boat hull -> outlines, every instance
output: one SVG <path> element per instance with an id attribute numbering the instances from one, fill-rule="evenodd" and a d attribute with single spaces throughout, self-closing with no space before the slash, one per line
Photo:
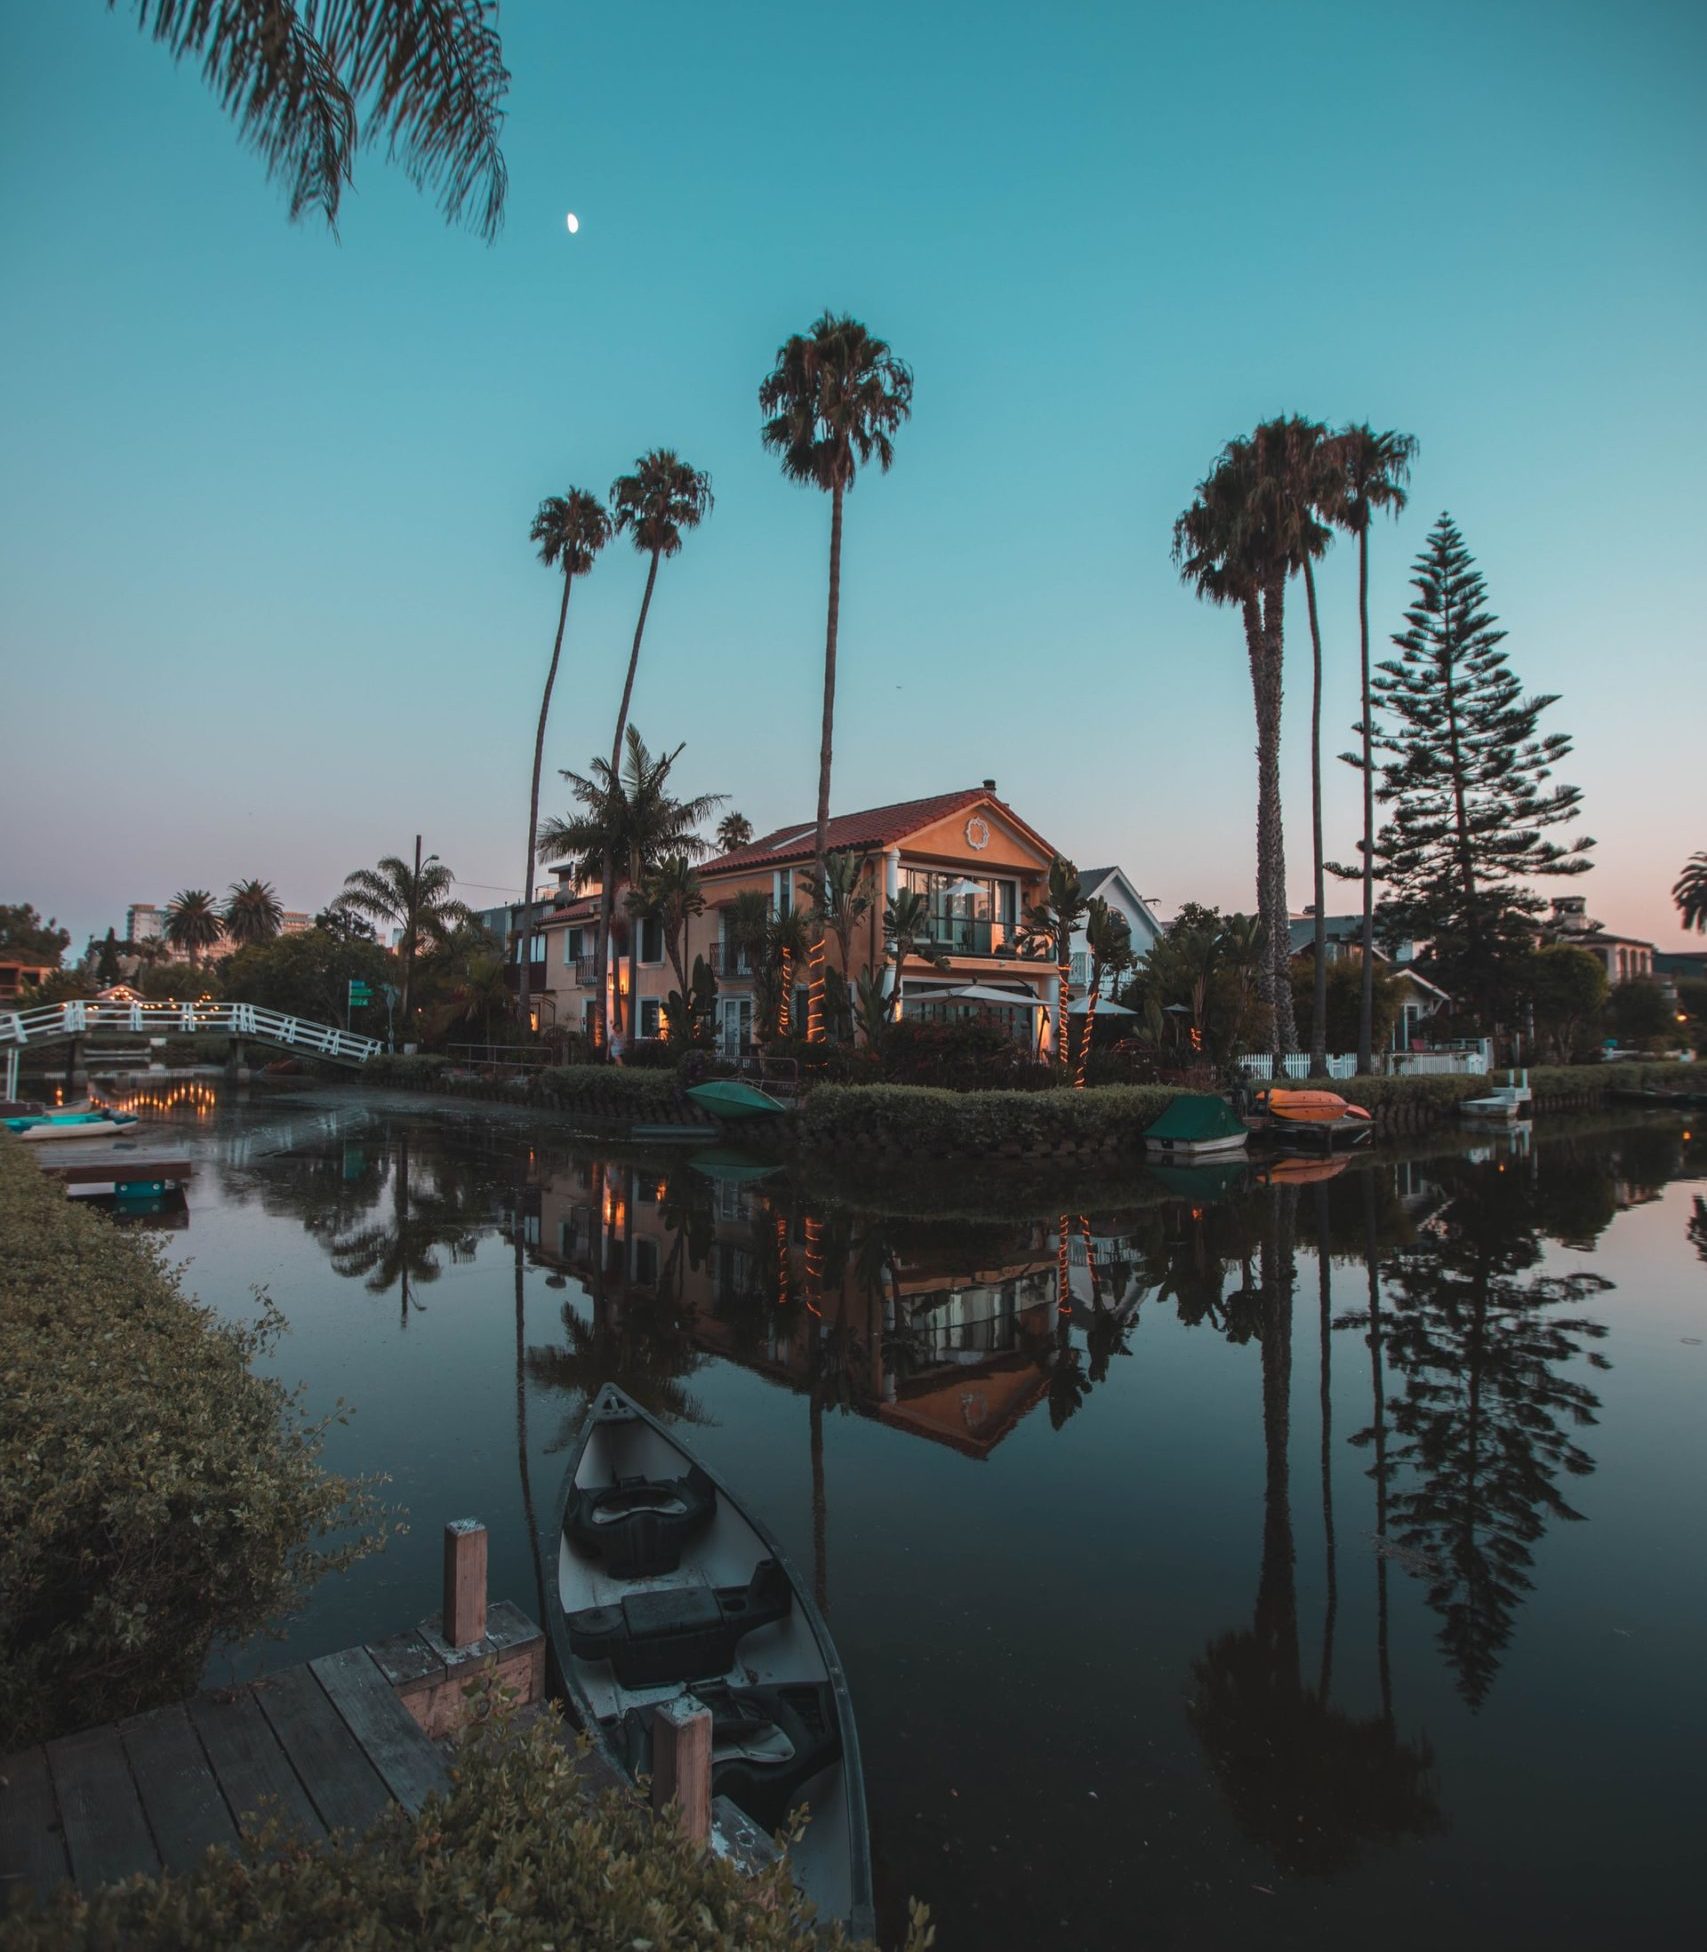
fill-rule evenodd
<path id="1" fill-rule="evenodd" d="M 721 1120 L 741 1120 L 775 1117 L 788 1109 L 782 1102 L 760 1088 L 737 1079 L 714 1079 L 688 1088 L 686 1095 L 702 1110 Z"/>
<path id="2" fill-rule="evenodd" d="M 626 1738 L 636 1709 L 642 1714 L 709 1683 L 741 1689 L 826 1688 L 832 1699 L 838 1753 L 792 1797 L 811 1812 L 804 1833 L 790 1851 L 791 1870 L 823 1916 L 844 1920 L 856 1939 L 874 1934 L 870 1855 L 860 1751 L 845 1674 L 820 1611 L 768 1528 L 656 1419 L 616 1388 L 606 1385 L 583 1420 L 557 1504 L 558 1595 L 547 1622 L 562 1684 L 580 1722 L 618 1772 L 634 1773 Z M 705 1594 L 747 1584 L 763 1561 L 773 1561 L 790 1594 L 787 1614 L 742 1635 L 724 1674 L 647 1684 L 635 1669 L 619 1680 L 620 1657 L 588 1660 L 575 1650 L 568 1616 L 596 1608 L 620 1613 L 625 1603 L 663 1594 L 703 1601 Z M 571 1503 L 578 1495 L 639 1477 L 655 1484 L 686 1472 L 699 1472 L 716 1493 L 713 1511 L 703 1530 L 684 1539 L 673 1569 L 619 1578 L 612 1557 L 589 1554 L 571 1537 Z"/>
<path id="3" fill-rule="evenodd" d="M 33 1143 L 111 1137 L 125 1133 L 140 1122 L 135 1115 L 123 1114 L 100 1115 L 79 1114 L 68 1117 L 50 1114 L 37 1118 L 18 1118 L 5 1120 L 6 1128 L 25 1142 Z"/>
<path id="4" fill-rule="evenodd" d="M 1186 1160 L 1219 1156 L 1243 1152 L 1249 1140 L 1248 1130 L 1237 1133 L 1196 1140 L 1180 1140 L 1145 1137 L 1146 1155 L 1155 1160 L 1179 1159 Z"/>

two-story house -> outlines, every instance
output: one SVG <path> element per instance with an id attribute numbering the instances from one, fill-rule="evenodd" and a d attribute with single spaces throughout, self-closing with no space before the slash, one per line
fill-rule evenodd
<path id="1" fill-rule="evenodd" d="M 885 903 L 906 889 L 924 896 L 933 962 L 913 959 L 902 974 L 902 1015 L 976 1014 L 1004 1024 L 1018 1040 L 1047 1051 L 1058 982 L 1053 964 L 1019 958 L 1016 940 L 1025 908 L 1042 898 L 1055 849 L 998 797 L 993 779 L 976 787 L 834 817 L 829 824 L 828 849 L 870 857 L 873 899 L 850 944 L 848 982 L 869 971 L 891 977 L 881 919 Z M 704 863 L 698 871 L 707 907 L 685 929 L 684 961 L 704 955 L 719 980 L 718 1035 L 723 1048 L 736 1053 L 753 1039 L 755 972 L 730 931 L 731 911 L 738 896 L 758 891 L 775 914 L 805 904 L 815 845 L 815 823 L 803 820 Z M 585 893 L 553 911 L 546 921 L 545 986 L 553 1001 L 551 1021 L 583 1030 L 592 1022 L 597 896 Z M 637 927 L 634 1029 L 641 1038 L 660 1034 L 662 1001 L 675 984 L 658 923 L 623 924 Z M 607 972 L 608 1003 L 626 998 L 630 976 L 626 953 Z M 805 1026 L 806 970 L 800 967 L 790 1011 L 795 1025 Z M 825 950 L 830 967 L 840 967 L 840 946 L 832 934 Z M 984 994 L 969 999 L 955 994 L 973 987 Z"/>
<path id="2" fill-rule="evenodd" d="M 1127 921 L 1133 953 L 1140 960 L 1147 955 L 1163 932 L 1162 924 L 1144 897 L 1118 865 L 1079 870 L 1081 893 L 1086 900 L 1102 899 Z M 1076 995 L 1082 995 L 1090 980 L 1090 955 L 1085 927 L 1082 923 L 1074 934 L 1072 954 L 1072 984 Z M 1112 998 L 1120 986 L 1131 979 L 1130 973 L 1105 975 L 1102 991 L 1103 998 Z"/>

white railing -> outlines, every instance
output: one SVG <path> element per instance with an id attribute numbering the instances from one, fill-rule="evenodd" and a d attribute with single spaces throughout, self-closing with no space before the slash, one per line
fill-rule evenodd
<path id="1" fill-rule="evenodd" d="M 379 1040 L 241 1001 L 151 1002 L 111 1002 L 76 1000 L 20 1012 L 0 1012 L 0 1048 L 16 1048 L 83 1035 L 100 1027 L 154 1035 L 206 1032 L 248 1037 L 340 1062 L 362 1064 L 382 1049 Z"/>
<path id="2" fill-rule="evenodd" d="M 1487 1075 L 1492 1067 L 1485 1048 L 1421 1053 L 1395 1052 L 1383 1054 L 1379 1061 L 1389 1075 Z M 1234 1061 L 1248 1070 L 1253 1079 L 1272 1079 L 1273 1059 L 1270 1053 L 1242 1053 Z M 1339 1081 L 1358 1075 L 1355 1054 L 1333 1054 L 1327 1058 L 1328 1076 Z M 1301 1052 L 1282 1055 L 1282 1076 L 1305 1080 L 1310 1074 L 1310 1054 Z"/>

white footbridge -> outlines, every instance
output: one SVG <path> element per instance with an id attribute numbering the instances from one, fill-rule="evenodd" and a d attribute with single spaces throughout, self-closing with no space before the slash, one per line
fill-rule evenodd
<path id="1" fill-rule="evenodd" d="M 26 1011 L 0 1012 L 0 1056 L 4 1059 L 5 1097 L 16 1098 L 19 1059 L 24 1049 L 52 1042 L 81 1038 L 95 1031 L 108 1029 L 155 1037 L 209 1032 L 254 1040 L 326 1061 L 359 1067 L 383 1048 L 380 1040 L 254 1004 L 231 1000 L 182 1002 L 71 1000 Z"/>

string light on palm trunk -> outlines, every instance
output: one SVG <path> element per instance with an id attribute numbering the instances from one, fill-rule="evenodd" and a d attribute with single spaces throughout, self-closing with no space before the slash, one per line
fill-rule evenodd
<path id="1" fill-rule="evenodd" d="M 823 1013 L 825 986 L 826 940 L 820 932 L 809 946 L 808 1041 L 820 1042 L 825 1040 Z"/>

